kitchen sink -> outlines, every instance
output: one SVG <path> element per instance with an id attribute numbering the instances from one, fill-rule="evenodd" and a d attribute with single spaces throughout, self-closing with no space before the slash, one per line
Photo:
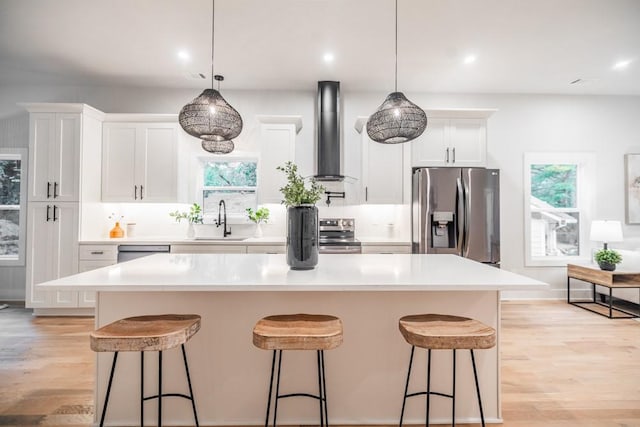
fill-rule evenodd
<path id="1" fill-rule="evenodd" d="M 226 238 L 218 237 L 196 237 L 195 240 L 202 241 L 211 241 L 215 242 L 230 241 L 243 241 L 247 239 L 247 237 L 224 237 Z"/>

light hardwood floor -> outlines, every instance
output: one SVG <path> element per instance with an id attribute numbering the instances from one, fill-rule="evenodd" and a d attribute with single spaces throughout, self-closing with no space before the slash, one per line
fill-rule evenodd
<path id="1" fill-rule="evenodd" d="M 636 320 L 610 320 L 565 303 L 532 301 L 528 302 L 507 302 L 503 304 L 502 327 L 502 386 L 504 427 L 640 427 L 640 323 Z M 92 420 L 93 354 L 90 350 L 88 334 L 93 327 L 93 318 L 33 318 L 28 310 L 10 308 L 0 311 L 0 426 L 90 426 Z M 403 390 L 398 390 L 399 404 Z"/>

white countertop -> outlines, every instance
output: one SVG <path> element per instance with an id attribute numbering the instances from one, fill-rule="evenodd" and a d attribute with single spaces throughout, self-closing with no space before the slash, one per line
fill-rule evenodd
<path id="1" fill-rule="evenodd" d="M 321 254 L 318 264 L 314 270 L 300 271 L 289 270 L 284 254 L 156 254 L 150 256 L 82 273 L 40 284 L 39 288 L 86 291 L 113 291 L 117 292 L 162 291 L 418 291 L 521 290 L 544 289 L 549 286 L 542 282 L 453 255 L 389 254 Z"/>
<path id="2" fill-rule="evenodd" d="M 155 237 L 143 236 L 145 237 L 117 238 L 109 238 L 80 241 L 80 244 L 158 244 L 164 244 L 168 245 L 175 244 L 210 244 L 233 245 L 284 245 L 286 241 L 285 237 L 279 236 L 274 236 L 257 238 L 251 237 L 238 240 L 237 238 L 221 239 L 200 239 L 172 237 L 163 236 Z M 388 238 L 368 237 L 356 238 L 364 245 L 400 245 L 407 246 L 412 245 L 410 241 Z"/>

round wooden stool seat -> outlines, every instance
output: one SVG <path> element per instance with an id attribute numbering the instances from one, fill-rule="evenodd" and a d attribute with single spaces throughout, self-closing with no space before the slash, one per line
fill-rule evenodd
<path id="1" fill-rule="evenodd" d="M 257 322 L 253 330 L 253 342 L 256 347 L 266 350 L 329 350 L 337 347 L 343 342 L 343 329 L 342 322 L 338 317 L 327 315 L 295 314 L 293 315 L 277 315 L 265 317 Z"/>
<path id="2" fill-rule="evenodd" d="M 422 314 L 420 315 L 411 315 L 402 317 L 399 322 L 399 328 L 403 336 L 408 343 L 414 346 L 429 349 L 486 349 L 494 347 L 496 343 L 496 333 L 495 329 L 476 320 L 458 316 L 434 314 Z"/>
<path id="3" fill-rule="evenodd" d="M 168 314 L 166 315 L 152 315 L 132 317 L 121 319 L 100 328 L 91 333 L 90 338 L 91 350 L 98 352 L 114 352 L 131 351 L 135 352 L 152 351 L 161 351 L 176 347 L 187 342 L 200 328 L 202 316 L 190 314 L 180 315 Z"/>

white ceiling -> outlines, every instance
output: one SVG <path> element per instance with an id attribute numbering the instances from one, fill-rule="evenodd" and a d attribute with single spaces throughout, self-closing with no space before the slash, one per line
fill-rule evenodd
<path id="1" fill-rule="evenodd" d="M 640 0 L 399 0 L 398 89 L 406 92 L 487 93 L 640 94 Z M 210 85 L 211 0 L 0 0 L 0 85 L 25 84 L 72 84 L 157 86 L 179 88 L 198 88 Z M 222 89 L 272 89 L 315 90 L 317 80 L 339 80 L 343 90 L 371 90 L 390 91 L 393 87 L 394 57 L 394 0 L 216 0 L 216 73 L 226 76 Z M 193 59 L 185 65 L 176 56 L 180 49 L 188 51 Z M 613 70 L 613 64 L 624 59 L 633 61 L 625 70 Z M 205 73 L 207 81 L 184 77 L 190 73 Z M 575 79 L 598 79 L 587 84 L 570 85 Z M 336 59 L 327 65 L 322 56 L 331 51 Z M 463 64 L 465 56 L 478 55 L 473 65 Z"/>

